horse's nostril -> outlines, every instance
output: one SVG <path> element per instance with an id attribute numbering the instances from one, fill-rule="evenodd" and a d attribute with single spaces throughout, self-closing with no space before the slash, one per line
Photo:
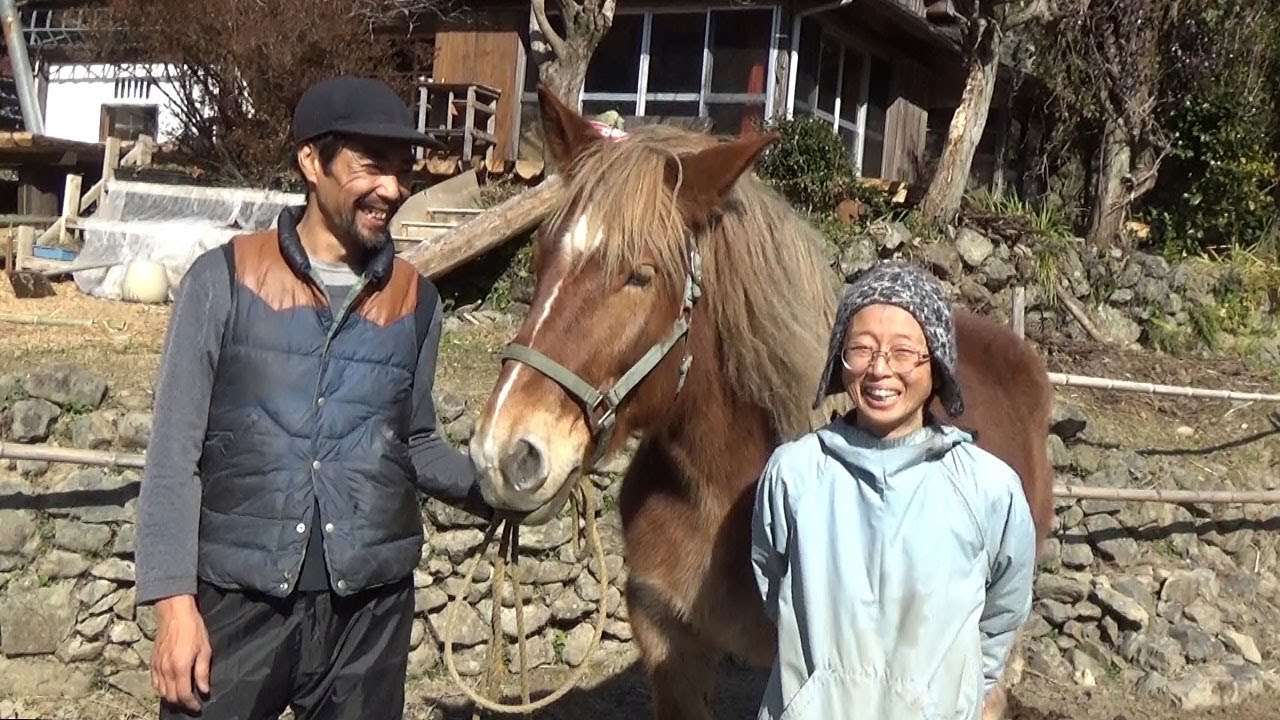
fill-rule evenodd
<path id="1" fill-rule="evenodd" d="M 542 452 L 532 443 L 524 439 L 517 440 L 502 461 L 502 472 L 506 479 L 522 492 L 534 492 L 544 484 L 547 478 L 546 466 Z"/>

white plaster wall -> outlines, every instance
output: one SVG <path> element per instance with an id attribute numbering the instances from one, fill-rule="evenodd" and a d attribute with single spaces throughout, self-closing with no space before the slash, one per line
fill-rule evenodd
<path id="1" fill-rule="evenodd" d="M 100 142 L 102 105 L 151 105 L 159 107 L 159 143 L 171 139 L 178 129 L 178 118 L 169 106 L 164 84 L 148 88 L 139 95 L 137 88 L 123 97 L 117 97 L 116 79 L 123 78 L 163 77 L 163 66 L 146 66 L 140 67 L 82 64 L 49 65 L 44 116 L 46 134 L 53 137 L 92 143 Z"/>

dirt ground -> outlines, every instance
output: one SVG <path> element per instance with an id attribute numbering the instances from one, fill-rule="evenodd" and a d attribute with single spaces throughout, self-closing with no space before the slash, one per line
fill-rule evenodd
<path id="1" fill-rule="evenodd" d="M 1268 406 L 1262 404 L 1160 397 L 1063 387 L 1058 395 L 1081 408 L 1089 419 L 1088 441 L 1187 464 L 1208 484 L 1231 481 L 1222 472 L 1246 474 L 1270 486 L 1280 485 L 1280 453 L 1275 449 L 1280 432 Z M 110 382 L 113 395 L 123 391 L 150 393 L 164 340 L 169 308 L 103 301 L 81 295 L 71 283 L 57 283 L 58 298 L 17 300 L 6 282 L 0 280 L 0 372 L 23 373 L 50 361 L 69 361 L 93 368 Z M 1014 692 L 1011 720 L 1272 720 L 1280 717 L 1280 693 L 1272 693 L 1232 707 L 1203 711 L 1181 711 L 1154 699 L 1105 686 L 1078 689 L 1028 674 Z M 1238 360 L 1160 357 L 1053 342 L 1042 347 L 1050 370 L 1113 378 L 1246 391 L 1280 392 L 1275 374 L 1248 368 Z M 461 318 L 442 343 L 439 384 L 476 410 L 492 386 L 497 367 L 497 353 L 513 329 L 509 324 Z M 537 717 L 558 720 L 647 717 L 647 687 L 638 664 L 622 659 L 592 672 L 587 682 Z M 42 717 L 123 718 L 154 716 L 154 711 L 121 692 L 104 690 L 73 705 L 54 703 L 38 709 Z M 720 718 L 752 718 L 765 679 L 762 673 L 728 667 L 715 701 Z M 445 679 L 435 678 L 410 687 L 410 718 L 469 718 L 472 711 Z M 12 317 L 91 321 L 88 325 L 30 325 L 7 322 Z"/>

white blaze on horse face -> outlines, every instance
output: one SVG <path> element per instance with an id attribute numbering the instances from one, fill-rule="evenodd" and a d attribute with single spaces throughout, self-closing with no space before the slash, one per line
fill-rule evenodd
<path id="1" fill-rule="evenodd" d="M 471 443 L 471 453 L 489 491 L 490 501 L 510 501 L 523 506 L 534 500 L 545 501 L 554 496 L 581 462 L 589 438 L 585 430 L 586 424 L 576 403 L 564 404 L 561 397 L 549 397 L 544 393 L 522 395 L 519 379 L 539 372 L 518 362 L 509 362 L 503 367 L 498 390 L 486 417 L 482 417 Z M 547 266 L 555 275 L 550 289 L 529 312 L 533 321 L 526 342 L 531 348 L 549 351 L 538 346 L 539 334 L 552 314 L 566 282 L 568 269 L 576 258 L 596 248 L 603 239 L 603 232 L 590 221 L 592 213 L 584 212 L 555 246 L 559 251 L 559 257 Z M 545 485 L 531 493 L 522 493 L 503 479 L 500 467 L 503 458 L 517 440 L 530 441 L 544 452 L 548 475 Z M 572 406 L 574 415 L 568 416 L 561 410 Z"/>

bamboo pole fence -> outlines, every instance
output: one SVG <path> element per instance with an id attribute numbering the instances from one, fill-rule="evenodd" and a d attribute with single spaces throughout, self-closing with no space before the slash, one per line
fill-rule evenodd
<path id="1" fill-rule="evenodd" d="M 1246 491 L 1222 491 L 1168 490 L 1153 488 L 1104 488 L 1056 485 L 1054 489 L 1055 496 L 1065 498 L 1184 504 L 1244 504 L 1248 503 L 1269 504 L 1280 503 L 1280 490 Z M 26 460 L 108 467 L 142 469 L 145 465 L 145 454 L 113 452 L 10 443 L 0 443 L 0 459 Z"/>
<path id="2" fill-rule="evenodd" d="M 1062 386 L 1079 387 L 1107 390 L 1136 392 L 1183 397 L 1273 403 L 1280 403 L 1280 394 L 1274 394 L 1205 389 L 1193 387 L 1166 385 L 1142 382 L 1119 380 L 1061 373 L 1048 373 L 1051 383 Z"/>

